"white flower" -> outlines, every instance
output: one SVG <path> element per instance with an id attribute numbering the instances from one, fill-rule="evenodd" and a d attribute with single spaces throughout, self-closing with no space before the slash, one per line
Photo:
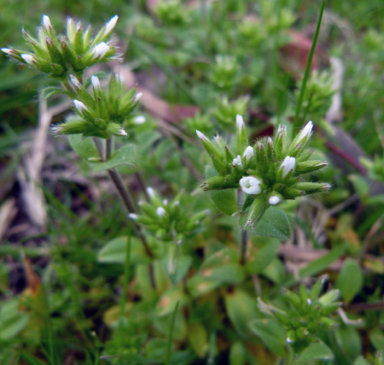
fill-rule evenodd
<path id="1" fill-rule="evenodd" d="M 280 198 L 277 196 L 271 196 L 269 199 L 269 204 L 273 205 L 277 205 L 280 201 Z"/>
<path id="2" fill-rule="evenodd" d="M 292 340 L 288 337 L 287 336 L 286 341 L 289 345 L 290 344 L 294 341 Z"/>
<path id="3" fill-rule="evenodd" d="M 312 304 L 312 300 L 309 298 L 307 298 L 307 304 L 310 305 Z"/>
<path id="4" fill-rule="evenodd" d="M 146 190 L 148 195 L 153 198 L 154 196 L 155 198 L 155 192 L 153 188 L 149 187 L 147 187 Z"/>
<path id="5" fill-rule="evenodd" d="M 139 102 L 141 100 L 143 93 L 140 92 L 136 94 L 134 98 L 135 103 L 136 102 Z"/>
<path id="6" fill-rule="evenodd" d="M 1 48 L 1 51 L 7 54 L 7 55 L 11 55 L 13 51 L 11 50 L 13 49 L 5 48 Z"/>
<path id="7" fill-rule="evenodd" d="M 240 131 L 243 127 L 244 129 L 244 121 L 242 116 L 241 115 L 237 115 L 236 117 L 236 121 L 237 129 Z"/>
<path id="8" fill-rule="evenodd" d="M 296 159 L 293 157 L 287 156 L 284 160 L 281 166 L 281 167 L 283 170 L 282 174 L 283 178 L 286 177 L 289 172 L 294 170 L 296 163 Z"/>
<path id="9" fill-rule="evenodd" d="M 125 130 L 121 128 L 119 130 L 119 135 L 122 136 L 127 136 L 127 134 Z"/>
<path id="10" fill-rule="evenodd" d="M 43 22 L 42 22 L 45 29 L 48 30 L 52 29 L 52 25 L 50 21 L 50 19 L 47 15 L 43 15 Z"/>
<path id="11" fill-rule="evenodd" d="M 106 24 L 104 34 L 103 36 L 105 36 L 109 34 L 112 31 L 116 24 L 118 19 L 118 17 L 116 14 L 115 16 L 111 18 L 109 22 Z"/>
<path id="12" fill-rule="evenodd" d="M 130 219 L 136 220 L 138 217 L 138 215 L 133 213 L 129 213 L 128 216 Z"/>
<path id="13" fill-rule="evenodd" d="M 313 125 L 312 121 L 311 121 L 307 123 L 307 124 L 302 130 L 299 136 L 298 142 L 299 144 L 301 140 L 308 136 L 309 137 L 311 135 L 313 127 Z"/>
<path id="14" fill-rule="evenodd" d="M 80 88 L 81 84 L 80 83 L 76 77 L 72 75 L 70 75 L 70 79 L 72 83 L 75 87 L 76 88 Z"/>
<path id="15" fill-rule="evenodd" d="M 83 110 L 87 110 L 87 108 L 85 104 L 80 101 L 76 100 L 73 100 L 73 102 L 77 110 L 81 113 Z"/>
<path id="16" fill-rule="evenodd" d="M 91 77 L 91 81 L 92 85 L 95 90 L 100 88 L 101 87 L 100 84 L 99 78 L 96 76 L 92 75 Z"/>
<path id="17" fill-rule="evenodd" d="M 34 57 L 31 55 L 25 54 L 21 54 L 21 56 L 28 64 L 32 65 L 35 61 Z"/>
<path id="18" fill-rule="evenodd" d="M 247 176 L 249 177 L 244 177 L 240 179 L 239 183 L 242 190 L 244 192 L 248 194 L 255 195 L 260 193 L 261 191 L 261 181 L 256 178 L 252 176 Z"/>
<path id="19" fill-rule="evenodd" d="M 245 150 L 243 156 L 246 160 L 247 162 L 253 157 L 254 151 L 252 147 L 250 146 L 248 146 Z"/>
<path id="20" fill-rule="evenodd" d="M 242 158 L 238 155 L 234 160 L 233 158 L 233 166 L 237 165 L 241 168 L 243 167 L 241 159 Z"/>
<path id="21" fill-rule="evenodd" d="M 162 207 L 158 207 L 156 211 L 156 214 L 160 217 L 164 216 L 166 213 L 165 209 Z"/>
<path id="22" fill-rule="evenodd" d="M 93 53 L 93 58 L 101 58 L 107 53 L 110 48 L 105 42 L 101 42 L 93 48 L 92 55 Z"/>
<path id="23" fill-rule="evenodd" d="M 136 116 L 133 120 L 133 122 L 137 125 L 138 125 L 142 124 L 146 122 L 146 118 L 143 116 Z"/>
<path id="24" fill-rule="evenodd" d="M 208 138 L 201 132 L 197 130 L 196 129 L 196 133 L 199 139 L 204 140 L 208 140 Z"/>
<path id="25" fill-rule="evenodd" d="M 167 199 L 164 199 L 163 201 L 163 205 L 166 206 L 168 203 Z"/>

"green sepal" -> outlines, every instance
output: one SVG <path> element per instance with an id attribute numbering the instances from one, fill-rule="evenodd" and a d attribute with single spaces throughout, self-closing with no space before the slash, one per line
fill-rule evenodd
<path id="1" fill-rule="evenodd" d="M 321 193 L 329 190 L 329 185 L 324 183 L 317 183 L 304 182 L 300 183 L 296 183 L 296 184 L 291 187 L 293 188 L 304 192 L 307 194 Z"/>
<path id="2" fill-rule="evenodd" d="M 320 169 L 327 166 L 327 162 L 319 160 L 311 160 L 303 162 L 298 162 L 296 165 L 294 173 L 295 176 L 302 174 L 310 173 Z"/>
<path id="3" fill-rule="evenodd" d="M 258 223 L 269 206 L 269 204 L 265 196 L 261 195 L 256 197 L 249 209 L 249 211 L 247 215 L 247 219 L 245 223 L 244 228 L 250 225 L 250 228 L 253 229 L 257 223 Z"/>

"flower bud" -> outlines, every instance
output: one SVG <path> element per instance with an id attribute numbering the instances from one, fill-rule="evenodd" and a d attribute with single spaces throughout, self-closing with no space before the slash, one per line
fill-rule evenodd
<path id="1" fill-rule="evenodd" d="M 42 23 L 44 27 L 47 31 L 49 31 L 53 29 L 51 24 L 50 19 L 47 15 L 43 15 L 43 18 Z"/>
<path id="2" fill-rule="evenodd" d="M 247 162 L 249 162 L 253 156 L 254 155 L 254 151 L 252 147 L 250 146 L 248 146 L 245 150 L 243 156 Z"/>
<path id="3" fill-rule="evenodd" d="M 101 58 L 107 53 L 110 48 L 105 42 L 102 42 L 100 43 L 94 47 L 92 52 L 93 56 L 92 59 Z"/>
<path id="4" fill-rule="evenodd" d="M 295 173 L 296 175 L 314 172 L 315 171 L 327 166 L 328 164 L 327 162 L 323 161 L 314 160 L 310 160 L 308 161 L 303 162 L 299 162 L 296 164 Z"/>
<path id="5" fill-rule="evenodd" d="M 13 51 L 12 49 L 6 48 L 1 48 L 1 51 L 5 53 L 10 56 L 12 55 Z"/>
<path id="6" fill-rule="evenodd" d="M 280 201 L 280 200 L 279 196 L 275 195 L 273 197 L 272 195 L 269 199 L 269 204 L 273 205 L 277 205 Z"/>
<path id="7" fill-rule="evenodd" d="M 242 158 L 238 155 L 237 157 L 233 159 L 233 163 L 232 163 L 235 168 L 237 166 L 242 169 L 243 167 L 241 159 Z"/>
<path id="8" fill-rule="evenodd" d="M 37 62 L 35 60 L 35 59 L 32 55 L 26 54 L 21 54 L 21 56 L 28 64 L 32 65 Z"/>
<path id="9" fill-rule="evenodd" d="M 140 92 L 138 93 L 134 96 L 134 101 L 138 103 L 141 99 L 143 94 L 143 93 Z"/>
<path id="10" fill-rule="evenodd" d="M 130 219 L 137 220 L 138 219 L 138 215 L 133 213 L 129 213 L 128 216 Z"/>
<path id="11" fill-rule="evenodd" d="M 157 216 L 161 217 L 165 215 L 166 213 L 165 209 L 162 207 L 158 207 L 156 211 Z"/>
<path id="12" fill-rule="evenodd" d="M 298 141 L 297 143 L 303 142 L 304 138 L 308 138 L 307 139 L 311 136 L 313 127 L 313 125 L 312 121 L 311 121 L 307 123 L 307 124 L 302 130 L 299 135 Z"/>
<path id="13" fill-rule="evenodd" d="M 294 157 L 286 156 L 280 168 L 282 171 L 282 177 L 285 178 L 289 173 L 293 173 L 296 164 L 296 160 Z"/>
<path id="14" fill-rule="evenodd" d="M 240 114 L 236 116 L 237 136 L 237 154 L 242 155 L 245 149 L 248 144 L 248 138 L 243 118 Z"/>
<path id="15" fill-rule="evenodd" d="M 146 118 L 143 116 L 136 116 L 133 120 L 133 121 L 136 125 L 140 125 L 146 122 Z"/>
<path id="16" fill-rule="evenodd" d="M 87 108 L 85 104 L 80 101 L 76 100 L 73 100 L 73 102 L 75 106 L 79 113 L 83 113 L 81 112 L 88 109 Z"/>
<path id="17" fill-rule="evenodd" d="M 69 76 L 70 78 L 70 80 L 72 84 L 73 84 L 76 89 L 80 88 L 81 84 L 75 76 L 71 75 Z"/>
<path id="18" fill-rule="evenodd" d="M 104 33 L 103 35 L 104 37 L 108 35 L 114 28 L 117 22 L 118 18 L 118 17 L 116 14 L 115 16 L 111 18 L 109 22 L 106 24 Z"/>
<path id="19" fill-rule="evenodd" d="M 96 90 L 100 88 L 101 88 L 100 82 L 98 77 L 93 75 L 91 77 L 91 81 L 93 89 Z"/>

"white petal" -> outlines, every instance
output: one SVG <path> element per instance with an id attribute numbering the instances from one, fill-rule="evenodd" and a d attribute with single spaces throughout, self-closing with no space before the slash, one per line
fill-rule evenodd
<path id="1" fill-rule="evenodd" d="M 117 22 L 118 18 L 118 17 L 116 14 L 115 16 L 111 18 L 109 22 L 107 23 L 105 28 L 104 35 L 105 36 L 111 32 L 115 26 Z"/>
<path id="2" fill-rule="evenodd" d="M 43 25 L 46 30 L 50 30 L 52 27 L 52 23 L 51 25 L 50 19 L 47 15 L 43 15 Z"/>
<path id="3" fill-rule="evenodd" d="M 248 161 L 253 157 L 254 151 L 252 147 L 250 146 L 248 146 L 244 152 L 243 157 Z"/>
<path id="4" fill-rule="evenodd" d="M 282 170 L 283 168 L 283 174 L 282 172 L 283 177 L 287 176 L 287 175 L 289 172 L 294 170 L 296 163 L 296 159 L 293 157 L 287 156 L 284 160 L 281 166 Z"/>
<path id="5" fill-rule="evenodd" d="M 239 183 L 241 188 L 245 193 L 253 195 L 259 194 L 261 191 L 261 181 L 256 178 L 252 176 L 247 176 L 249 177 L 244 177 L 240 179 Z"/>
<path id="6" fill-rule="evenodd" d="M 146 189 L 147 193 L 150 197 L 155 197 L 155 193 L 153 189 L 151 187 L 147 187 Z"/>
<path id="7" fill-rule="evenodd" d="M 95 90 L 99 88 L 100 88 L 100 82 L 98 77 L 93 75 L 92 77 L 91 75 L 91 81 L 92 85 Z"/>
<path id="8" fill-rule="evenodd" d="M 307 123 L 307 124 L 302 130 L 300 134 L 298 142 L 299 142 L 304 138 L 311 135 L 313 127 L 313 125 L 312 121 L 311 121 Z"/>
<path id="9" fill-rule="evenodd" d="M 134 98 L 135 103 L 136 102 L 139 102 L 141 100 L 143 93 L 140 92 L 136 94 Z"/>
<path id="10" fill-rule="evenodd" d="M 76 88 L 80 88 L 81 84 L 80 83 L 76 77 L 72 75 L 70 75 L 70 79 L 72 83 Z"/>
<path id="11" fill-rule="evenodd" d="M 196 129 L 196 133 L 199 139 L 204 140 L 208 140 L 208 138 L 201 132 L 197 130 Z"/>
<path id="12" fill-rule="evenodd" d="M 31 55 L 25 54 L 21 54 L 21 56 L 27 63 L 31 65 L 33 64 L 35 60 L 33 56 Z"/>
<path id="13" fill-rule="evenodd" d="M 87 108 L 85 104 L 80 101 L 76 100 L 73 100 L 74 104 L 76 108 L 80 113 L 84 110 L 87 110 Z"/>
<path id="14" fill-rule="evenodd" d="M 128 216 L 130 219 L 136 220 L 138 217 L 138 215 L 133 213 L 129 213 Z"/>
<path id="15" fill-rule="evenodd" d="M 138 125 L 142 124 L 146 122 L 146 118 L 143 116 L 136 116 L 133 120 L 133 122 L 137 125 Z"/>
<path id="16" fill-rule="evenodd" d="M 164 216 L 166 213 L 165 209 L 162 207 L 158 207 L 156 211 L 156 214 L 160 217 Z"/>
<path id="17" fill-rule="evenodd" d="M 277 205 L 280 201 L 280 198 L 277 196 L 271 196 L 269 199 L 269 204 L 273 205 Z"/>
<path id="18" fill-rule="evenodd" d="M 244 121 L 242 116 L 241 115 L 237 115 L 236 117 L 236 121 L 237 129 L 242 130 L 240 129 L 244 128 Z"/>
<path id="19" fill-rule="evenodd" d="M 127 136 L 127 134 L 125 130 L 121 128 L 119 130 L 119 135 L 122 136 Z"/>
<path id="20" fill-rule="evenodd" d="M 9 55 L 13 54 L 12 53 L 12 49 L 6 48 L 1 48 L 1 51 Z"/>
<path id="21" fill-rule="evenodd" d="M 234 160 L 233 158 L 233 166 L 237 165 L 242 168 L 243 167 L 241 159 L 242 158 L 238 155 Z"/>
<path id="22" fill-rule="evenodd" d="M 93 48 L 93 58 L 98 58 L 98 57 L 102 58 L 108 51 L 110 48 L 105 42 L 101 42 Z"/>

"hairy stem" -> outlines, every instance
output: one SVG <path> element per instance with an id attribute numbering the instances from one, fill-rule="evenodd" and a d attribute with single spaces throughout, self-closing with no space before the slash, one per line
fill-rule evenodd
<path id="1" fill-rule="evenodd" d="M 246 263 L 246 257 L 248 241 L 248 233 L 245 229 L 241 228 L 240 237 L 240 264 L 243 265 Z M 244 193 L 242 190 L 238 190 L 237 195 L 237 199 L 239 208 L 241 211 L 244 200 Z"/>

